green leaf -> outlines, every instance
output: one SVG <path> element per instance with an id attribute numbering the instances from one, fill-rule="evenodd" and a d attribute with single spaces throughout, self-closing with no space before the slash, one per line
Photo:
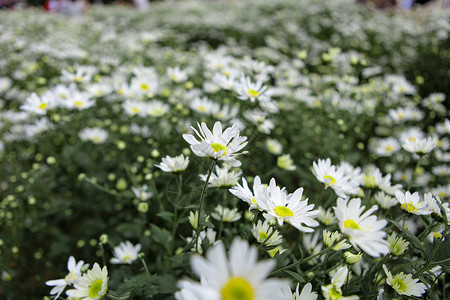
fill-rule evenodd
<path id="1" fill-rule="evenodd" d="M 172 238 L 171 239 L 171 234 L 168 230 L 159 228 L 159 227 L 153 224 L 149 225 L 151 226 L 152 237 L 154 241 L 162 245 L 167 249 L 169 249 Z"/>
<path id="2" fill-rule="evenodd" d="M 298 273 L 296 273 L 292 271 L 286 270 L 285 272 L 295 279 L 296 281 L 297 279 L 297 282 L 301 283 L 301 284 L 306 282 L 306 281 L 302 275 Z"/>
<path id="3" fill-rule="evenodd" d="M 169 222 L 173 222 L 174 214 L 175 213 L 164 211 L 162 211 L 157 214 L 157 216 L 158 216 L 165 220 Z"/>
<path id="4" fill-rule="evenodd" d="M 435 251 L 434 255 L 431 258 L 431 260 L 437 262 L 442 261 L 446 259 L 450 258 L 450 234 L 447 234 L 445 238 L 437 247 L 434 251 Z"/>
<path id="5" fill-rule="evenodd" d="M 158 276 L 155 280 L 159 288 L 160 293 L 164 293 L 171 294 L 175 293 L 177 289 L 176 287 L 176 283 L 177 279 L 172 275 L 166 274 L 167 275 Z"/>

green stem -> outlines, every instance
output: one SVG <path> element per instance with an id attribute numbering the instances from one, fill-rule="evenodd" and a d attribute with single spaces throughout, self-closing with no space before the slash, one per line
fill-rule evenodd
<path id="1" fill-rule="evenodd" d="M 89 183 L 91 184 L 98 189 L 103 191 L 109 194 L 114 196 L 118 196 L 117 192 L 113 190 L 111 190 L 99 184 L 91 179 L 87 177 L 84 180 Z"/>
<path id="2" fill-rule="evenodd" d="M 422 159 L 421 157 L 417 162 L 413 172 L 411 176 L 411 178 L 408 184 L 406 191 L 409 191 L 412 184 L 414 180 L 415 174 L 419 166 Z"/>
<path id="3" fill-rule="evenodd" d="M 103 266 L 106 266 L 106 257 L 103 245 L 102 243 L 99 243 L 101 250 L 102 254 Z"/>
<path id="4" fill-rule="evenodd" d="M 276 224 L 273 228 L 272 226 L 272 231 L 266 239 L 258 246 L 258 250 L 272 237 L 278 228 L 278 223 L 276 223 Z"/>
<path id="5" fill-rule="evenodd" d="M 150 280 L 151 280 L 151 276 L 147 265 L 144 259 L 142 258 L 141 260 L 143 264 L 145 271 L 149 279 Z"/>
<path id="6" fill-rule="evenodd" d="M 196 251 L 198 254 L 198 241 L 200 230 L 202 226 L 203 223 L 202 216 L 203 203 L 206 189 L 210 178 L 214 168 L 217 162 L 218 161 L 214 159 L 212 162 L 208 171 L 208 174 L 204 185 L 201 192 L 200 199 L 198 214 L 198 222 L 196 231 L 195 244 Z"/>
<path id="7" fill-rule="evenodd" d="M 286 266 L 279 269 L 275 270 L 268 275 L 273 275 L 275 274 L 291 268 L 298 265 L 310 260 L 314 258 L 322 255 L 326 252 L 332 248 L 330 247 L 328 247 L 322 250 L 318 253 L 311 255 L 305 258 Z"/>

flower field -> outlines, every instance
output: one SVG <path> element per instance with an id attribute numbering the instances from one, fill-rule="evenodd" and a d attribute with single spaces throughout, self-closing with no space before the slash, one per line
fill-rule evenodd
<path id="1" fill-rule="evenodd" d="M 450 230 L 450 119 L 449 115 L 450 49 L 450 14 L 449 10 L 377 11 L 349 0 L 251 1 L 152 3 L 146 12 L 123 6 L 93 6 L 86 17 L 70 18 L 31 9 L 0 13 L 0 250 L 1 299 L 175 299 L 179 300 L 368 299 L 444 299 L 449 296 Z"/>

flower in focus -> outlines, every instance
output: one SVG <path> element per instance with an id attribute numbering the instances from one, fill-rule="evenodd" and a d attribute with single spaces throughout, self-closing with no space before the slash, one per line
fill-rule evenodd
<path id="1" fill-rule="evenodd" d="M 312 218 L 316 217 L 320 213 L 319 210 L 312 210 L 315 206 L 312 204 L 308 205 L 308 199 L 302 200 L 303 188 L 299 188 L 292 194 L 287 194 L 284 190 L 277 186 L 274 178 L 272 178 L 268 187 L 260 190 L 256 198 L 258 206 L 263 210 L 267 212 L 264 217 L 269 220 L 276 219 L 279 225 L 281 225 L 285 222 L 289 223 L 300 231 L 309 232 L 314 232 L 311 227 L 315 227 L 320 224 Z"/>
<path id="2" fill-rule="evenodd" d="M 418 154 L 422 156 L 429 153 L 436 147 L 437 143 L 437 139 L 435 138 L 429 137 L 429 138 L 413 140 L 409 140 L 405 141 L 402 145 L 403 149 L 411 153 L 413 153 Z"/>
<path id="3" fill-rule="evenodd" d="M 348 271 L 347 267 L 342 267 L 338 269 L 338 270 L 331 280 L 331 284 L 326 285 L 321 287 L 323 297 L 327 300 L 345 299 L 346 300 L 357 300 L 360 298 L 359 297 L 355 295 L 349 296 L 343 296 L 342 293 L 343 293 L 341 287 L 343 286 L 347 279 Z"/>
<path id="4" fill-rule="evenodd" d="M 196 134 L 200 139 L 200 141 L 190 134 L 183 134 L 183 138 L 189 143 L 192 151 L 199 157 L 209 157 L 217 160 L 221 160 L 233 167 L 239 167 L 242 163 L 235 158 L 239 155 L 246 153 L 246 151 L 238 152 L 247 145 L 247 137 L 239 136 L 239 125 L 236 124 L 222 132 L 222 125 L 219 121 L 214 124 L 212 133 L 204 123 L 198 124 L 199 131 L 192 127 Z"/>
<path id="5" fill-rule="evenodd" d="M 409 246 L 409 242 L 405 241 L 402 237 L 397 237 L 395 233 L 393 233 L 389 236 L 388 237 L 388 241 L 390 245 L 390 250 L 393 255 L 398 256 L 404 253 L 408 247 Z"/>
<path id="6" fill-rule="evenodd" d="M 66 287 L 67 285 L 71 285 L 75 283 L 81 276 L 81 269 L 84 263 L 82 260 L 77 263 L 74 257 L 70 256 L 67 263 L 67 268 L 69 272 L 64 279 L 50 280 L 46 282 L 46 285 L 53 286 L 52 290 L 50 291 L 50 295 L 56 295 L 54 299 L 58 298 Z"/>
<path id="7" fill-rule="evenodd" d="M 230 193 L 231 193 L 240 199 L 248 203 L 250 206 L 249 210 L 253 209 L 258 207 L 257 202 L 255 198 L 260 190 L 260 189 L 264 187 L 261 183 L 261 180 L 259 176 L 255 176 L 253 180 L 253 191 L 250 190 L 248 186 L 247 182 L 243 176 L 242 181 L 243 182 L 242 186 L 238 183 L 237 182 L 237 186 L 233 187 L 234 188 L 229 189 Z"/>
<path id="8" fill-rule="evenodd" d="M 139 244 L 134 245 L 129 241 L 125 241 L 127 242 L 121 242 L 118 246 L 114 247 L 113 251 L 114 257 L 109 261 L 113 264 L 130 264 L 137 259 L 139 252 L 141 249 L 141 245 Z"/>
<path id="9" fill-rule="evenodd" d="M 275 229 L 270 226 L 268 221 L 266 219 L 263 223 L 261 220 L 258 220 L 257 224 L 254 224 L 252 230 L 251 229 L 252 234 L 258 242 L 259 243 L 263 243 L 270 235 L 270 237 L 265 243 L 265 245 L 270 246 L 275 246 L 281 244 L 282 240 L 282 236 L 280 235 L 278 230 Z"/>
<path id="10" fill-rule="evenodd" d="M 174 157 L 167 156 L 164 158 L 162 158 L 162 162 L 158 165 L 154 165 L 159 168 L 164 172 L 179 173 L 183 172 L 187 167 L 189 164 L 189 157 L 185 157 L 182 153 L 181 155 Z"/>
<path id="11" fill-rule="evenodd" d="M 398 190 L 395 194 L 396 198 L 402 209 L 410 213 L 417 215 L 427 215 L 431 213 L 432 212 L 428 210 L 427 203 L 423 201 L 420 201 L 420 197 L 418 192 L 416 192 L 412 194 L 408 191 L 404 193 Z"/>
<path id="12" fill-rule="evenodd" d="M 69 289 L 66 293 L 68 297 L 77 298 L 81 298 L 84 300 L 97 300 L 103 298 L 106 294 L 108 290 L 108 273 L 106 265 L 101 269 L 98 263 L 95 263 L 92 269 L 87 271 L 74 285 L 74 289 Z"/>
<path id="13" fill-rule="evenodd" d="M 239 82 L 235 86 L 235 91 L 239 94 L 238 98 L 242 100 L 249 100 L 254 103 L 256 100 L 263 101 L 271 101 L 271 93 L 266 86 L 264 86 L 261 80 L 260 80 L 255 83 L 247 76 L 242 76 Z"/>
<path id="14" fill-rule="evenodd" d="M 337 206 L 334 208 L 335 212 L 341 232 L 348 236 L 350 242 L 357 250 L 361 249 L 369 255 L 373 257 L 380 257 L 380 255 L 389 253 L 389 243 L 384 238 L 387 234 L 382 230 L 387 224 L 387 220 L 377 220 L 376 216 L 371 214 L 379 208 L 375 205 L 364 213 L 365 206 L 361 206 L 361 199 L 357 198 L 349 200 L 345 200 L 340 197 L 337 201 Z"/>
<path id="15" fill-rule="evenodd" d="M 392 274 L 387 268 L 386 265 L 382 265 L 387 278 L 386 282 L 400 295 L 411 296 L 421 297 L 421 295 L 425 293 L 427 288 L 423 283 L 419 282 L 419 279 L 413 279 L 411 274 L 404 274 L 403 272 L 399 273 L 394 276 Z"/>
<path id="16" fill-rule="evenodd" d="M 80 131 L 79 134 L 80 139 L 84 141 L 90 141 L 95 144 L 101 144 L 105 142 L 108 137 L 108 133 L 107 131 L 103 129 L 98 127 L 93 127 L 95 128 L 86 128 Z"/>
<path id="17" fill-rule="evenodd" d="M 195 274 L 201 279 L 201 283 L 191 281 L 187 284 L 179 283 L 182 288 L 181 293 L 193 296 L 191 299 L 208 300 L 264 300 L 268 299 L 275 300 L 287 300 L 282 292 L 289 283 L 283 279 L 266 278 L 275 265 L 275 259 L 257 262 L 257 249 L 249 246 L 247 242 L 236 238 L 233 241 L 230 247 L 228 257 L 225 251 L 223 243 L 219 243 L 212 247 L 207 253 L 205 258 L 198 256 L 191 257 L 191 266 Z"/>
<path id="18" fill-rule="evenodd" d="M 238 182 L 239 179 L 243 172 L 239 171 L 230 170 L 230 167 L 227 165 L 223 165 L 225 166 L 221 168 L 218 166 L 215 167 L 216 171 L 216 174 L 212 173 L 208 182 L 208 186 L 212 187 L 225 188 L 229 188 L 235 186 Z M 200 177 L 201 180 L 206 182 L 207 178 L 207 174 L 201 174 Z"/>

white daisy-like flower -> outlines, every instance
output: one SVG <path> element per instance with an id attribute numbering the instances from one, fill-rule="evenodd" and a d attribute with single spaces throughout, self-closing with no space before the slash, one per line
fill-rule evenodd
<path id="1" fill-rule="evenodd" d="M 337 299 L 348 300 L 358 300 L 359 296 L 354 295 L 350 296 L 343 296 L 342 293 L 343 293 L 341 287 L 343 286 L 347 279 L 348 272 L 348 268 L 346 267 L 342 267 L 340 268 L 339 268 L 335 275 L 332 277 L 331 284 L 326 285 L 321 287 L 323 297 L 327 300 L 333 300 Z"/>
<path id="2" fill-rule="evenodd" d="M 384 209 L 388 209 L 394 206 L 398 203 L 395 197 L 389 196 L 391 195 L 386 195 L 386 193 L 382 191 L 378 191 L 374 196 L 375 201 Z"/>
<path id="3" fill-rule="evenodd" d="M 246 151 L 240 152 L 247 144 L 247 137 L 243 136 L 239 136 L 239 125 L 235 123 L 232 127 L 227 128 L 222 133 L 222 125 L 219 121 L 214 124 L 213 131 L 211 132 L 205 123 L 198 124 L 199 131 L 192 127 L 191 127 L 200 139 L 200 141 L 190 134 L 183 134 L 183 137 L 190 145 L 191 150 L 199 157 L 209 157 L 217 160 L 221 160 L 233 167 L 237 167 L 241 166 L 241 162 L 236 159 L 237 156 L 241 154 L 247 153 Z"/>
<path id="4" fill-rule="evenodd" d="M 321 207 L 318 208 L 320 212 L 318 216 L 318 220 L 325 225 L 330 225 L 335 224 L 337 220 L 336 219 L 334 215 L 333 211 L 331 208 L 325 209 Z"/>
<path id="5" fill-rule="evenodd" d="M 436 131 L 440 134 L 450 134 L 450 119 L 445 119 L 445 121 L 436 125 Z"/>
<path id="6" fill-rule="evenodd" d="M 106 294 L 108 290 L 108 274 L 107 267 L 100 268 L 99 264 L 95 263 L 92 269 L 87 271 L 74 285 L 74 289 L 71 289 L 66 292 L 67 297 L 79 298 L 83 300 L 97 300 L 103 298 Z"/>
<path id="7" fill-rule="evenodd" d="M 397 256 L 401 255 L 405 252 L 409 245 L 409 242 L 404 240 L 402 237 L 396 235 L 394 231 L 389 237 L 388 235 L 388 241 L 390 245 L 390 251 L 393 255 Z"/>
<path id="8" fill-rule="evenodd" d="M 94 74 L 95 70 L 96 69 L 90 66 L 77 66 L 75 72 L 71 72 L 67 70 L 62 70 L 61 72 L 63 76 L 63 78 L 67 80 L 68 81 L 78 83 L 85 83 L 90 81 Z"/>
<path id="9" fill-rule="evenodd" d="M 403 272 L 399 273 L 394 276 L 392 274 L 387 268 L 386 265 L 383 265 L 383 269 L 387 277 L 386 281 L 399 295 L 412 296 L 421 297 L 421 295 L 425 293 L 427 288 L 423 283 L 419 282 L 419 279 L 413 279 L 411 274 L 404 274 Z"/>
<path id="10" fill-rule="evenodd" d="M 210 179 L 207 186 L 214 187 L 225 188 L 229 188 L 235 186 L 238 182 L 238 181 L 242 174 L 242 171 L 238 171 L 230 170 L 230 167 L 228 165 L 224 165 L 222 168 L 218 166 L 215 167 L 215 173 L 211 173 Z M 201 174 L 199 178 L 203 181 L 207 181 L 207 174 Z"/>
<path id="11" fill-rule="evenodd" d="M 437 139 L 432 137 L 427 137 L 429 138 L 422 139 L 418 139 L 413 141 L 409 140 L 404 142 L 402 145 L 403 149 L 411 153 L 419 154 L 420 155 L 424 155 L 429 153 L 436 147 L 437 143 Z"/>
<path id="12" fill-rule="evenodd" d="M 167 156 L 164 158 L 162 158 L 162 162 L 158 165 L 154 165 L 159 168 L 164 172 L 179 173 L 183 172 L 187 167 L 189 164 L 189 157 L 185 157 L 182 153 L 181 155 L 174 157 Z"/>
<path id="13" fill-rule="evenodd" d="M 278 157 L 277 162 L 277 166 L 281 169 L 287 170 L 291 171 L 296 169 L 296 167 L 289 153 Z"/>
<path id="14" fill-rule="evenodd" d="M 249 100 L 254 103 L 256 100 L 263 101 L 271 101 L 271 91 L 265 86 L 261 80 L 256 82 L 252 82 L 251 78 L 247 76 L 242 76 L 239 82 L 235 84 L 235 91 L 239 94 L 238 98 L 242 100 Z"/>
<path id="15" fill-rule="evenodd" d="M 268 221 L 266 219 L 263 223 L 261 220 L 258 220 L 257 224 L 254 224 L 251 231 L 252 235 L 254 236 L 258 243 L 263 243 L 270 235 L 270 237 L 265 243 L 265 245 L 270 246 L 275 246 L 281 244 L 282 240 L 282 236 L 280 235 L 278 230 L 275 229 L 270 226 Z"/>
<path id="16" fill-rule="evenodd" d="M 389 138 L 378 140 L 377 144 L 374 150 L 377 155 L 380 156 L 387 157 L 391 156 L 401 148 L 396 138 L 390 137 Z"/>
<path id="17" fill-rule="evenodd" d="M 130 264 L 130 265 L 137 259 L 139 252 L 141 249 L 141 245 L 139 244 L 134 245 L 129 241 L 125 241 L 127 242 L 121 242 L 118 246 L 114 247 L 113 251 L 114 257 L 109 261 L 113 264 Z"/>
<path id="18" fill-rule="evenodd" d="M 260 190 L 255 200 L 260 208 L 265 211 L 264 217 L 269 220 L 276 219 L 279 225 L 283 225 L 284 222 L 289 223 L 300 231 L 309 232 L 315 231 L 311 227 L 315 227 L 320 224 L 314 219 L 321 212 L 318 210 L 313 210 L 314 206 L 313 204 L 308 205 L 308 199 L 302 200 L 303 188 L 299 188 L 292 194 L 287 194 L 284 190 L 277 186 L 274 178 L 272 178 L 268 187 Z"/>
<path id="19" fill-rule="evenodd" d="M 69 272 L 64 279 L 49 280 L 45 284 L 48 286 L 53 286 L 52 290 L 50 291 L 50 295 L 56 295 L 54 299 L 57 299 L 68 285 L 74 284 L 81 276 L 81 269 L 85 263 L 82 260 L 77 263 L 74 257 L 70 256 L 67 263 L 67 268 Z"/>
<path id="20" fill-rule="evenodd" d="M 260 189 L 264 187 L 259 176 L 255 176 L 253 180 L 253 192 L 248 186 L 248 184 L 244 177 L 242 179 L 242 187 L 239 183 L 234 187 L 230 189 L 229 188 L 230 194 L 231 193 L 240 199 L 246 202 L 250 205 L 249 210 L 253 209 L 258 208 L 256 199 L 255 198 L 257 195 Z"/>
<path id="21" fill-rule="evenodd" d="M 428 208 L 430 209 L 433 216 L 440 220 L 444 220 L 441 209 L 440 208 L 438 204 L 439 203 L 441 204 L 444 210 L 444 212 L 450 224 L 450 212 L 449 203 L 445 202 L 443 204 L 439 197 L 439 196 L 434 197 L 432 193 L 427 193 L 424 195 L 424 199 L 427 204 Z"/>
<path id="22" fill-rule="evenodd" d="M 317 180 L 325 185 L 325 188 L 331 187 L 339 197 L 345 198 L 350 194 L 357 194 L 359 186 L 359 182 L 351 180 L 352 176 L 344 171 L 348 168 L 344 167 L 338 167 L 331 164 L 331 158 L 325 159 L 327 160 L 319 159 L 317 163 L 313 161 L 313 173 Z"/>
<path id="23" fill-rule="evenodd" d="M 145 117 L 147 114 L 147 104 L 144 102 L 137 100 L 130 100 L 128 99 L 122 103 L 122 107 L 125 113 L 129 116 L 136 116 Z"/>
<path id="24" fill-rule="evenodd" d="M 183 289 L 187 289 L 196 297 L 201 300 L 289 300 L 282 292 L 289 283 L 285 280 L 272 278 L 268 279 L 268 275 L 275 265 L 275 259 L 257 262 L 257 248 L 249 246 L 247 242 L 236 238 L 231 244 L 228 257 L 226 254 L 223 243 L 219 243 L 211 248 L 207 253 L 206 258 L 199 256 L 193 256 L 191 259 L 191 266 L 195 274 L 202 279 L 202 282 L 192 282 L 182 285 Z"/>
<path id="25" fill-rule="evenodd" d="M 402 191 L 396 191 L 395 196 L 402 209 L 410 213 L 417 215 L 427 215 L 431 213 L 431 212 L 428 208 L 427 203 L 424 201 L 420 201 L 420 197 L 418 192 L 416 192 L 412 194 L 408 191 L 407 190 L 404 194 Z"/>
<path id="26" fill-rule="evenodd" d="M 146 107 L 147 113 L 149 116 L 156 117 L 161 117 L 168 113 L 170 110 L 170 105 L 161 101 L 155 100 L 146 103 Z"/>
<path id="27" fill-rule="evenodd" d="M 71 94 L 69 98 L 64 101 L 66 102 L 63 103 L 66 108 L 71 109 L 83 110 L 93 106 L 95 104 L 95 100 L 91 98 L 91 96 L 89 93 L 76 91 Z"/>
<path id="28" fill-rule="evenodd" d="M 320 240 L 320 231 L 316 231 L 316 232 L 308 234 L 304 234 L 302 240 L 302 244 L 309 254 L 316 254 L 320 252 L 322 250 L 323 244 L 319 242 Z M 313 262 L 317 262 L 317 257 L 311 260 Z"/>
<path id="29" fill-rule="evenodd" d="M 394 195 L 396 191 L 400 189 L 402 186 L 401 184 L 391 185 L 391 174 L 386 174 L 384 177 L 382 173 L 376 166 L 371 166 L 365 170 L 363 178 L 363 185 L 368 188 L 377 188 L 386 193 L 390 195 Z"/>
<path id="30" fill-rule="evenodd" d="M 39 97 L 36 93 L 32 93 L 26 100 L 24 104 L 20 106 L 20 109 L 27 112 L 36 114 L 40 115 L 44 115 L 50 110 L 54 108 L 56 104 L 54 96 L 52 96 L 49 94 L 46 96 Z"/>
<path id="31" fill-rule="evenodd" d="M 205 240 L 209 241 L 209 244 L 215 244 L 216 242 L 216 237 L 217 233 L 211 228 L 206 228 L 208 229 L 199 232 L 199 236 L 197 240 L 198 245 L 194 245 L 191 249 L 192 252 L 196 252 L 196 250 L 198 254 L 202 254 L 203 252 L 202 245 L 207 241 Z M 194 230 L 193 229 L 192 237 L 185 238 L 188 244 L 192 242 L 192 240 L 195 240 L 196 231 Z"/>
<path id="32" fill-rule="evenodd" d="M 239 220 L 243 216 L 238 212 L 238 208 L 229 209 L 219 204 L 215 208 L 213 212 L 211 213 L 211 217 L 215 219 L 216 220 L 226 222 L 234 222 Z"/>
<path id="33" fill-rule="evenodd" d="M 286 287 L 286 288 L 283 292 L 288 298 L 290 300 L 316 300 L 318 296 L 316 292 L 312 292 L 312 285 L 311 283 L 307 283 L 303 288 L 301 292 L 299 290 L 299 284 L 297 284 L 295 294 L 291 291 L 290 287 Z"/>
<path id="34" fill-rule="evenodd" d="M 387 220 L 377 220 L 377 217 L 371 214 L 378 209 L 378 206 L 373 206 L 364 213 L 365 207 L 361 205 L 361 199 L 357 198 L 349 200 L 338 198 L 336 207 L 334 207 L 335 212 L 341 232 L 348 236 L 350 242 L 356 250 L 362 250 L 372 257 L 380 257 L 381 255 L 389 253 L 389 243 L 384 238 L 386 237 L 386 233 L 382 230 L 387 224 Z"/>
<path id="35" fill-rule="evenodd" d="M 131 189 L 136 198 L 140 200 L 141 201 L 146 201 L 150 199 L 153 195 L 153 193 L 149 191 L 149 188 L 147 184 L 145 184 L 138 188 L 132 185 Z"/>
<path id="36" fill-rule="evenodd" d="M 101 144 L 105 142 L 108 137 L 108 133 L 109 132 L 104 129 L 97 127 L 93 127 L 95 128 L 86 128 L 80 131 L 79 134 L 80 139 L 84 141 L 90 141 L 95 144 Z"/>
<path id="37" fill-rule="evenodd" d="M 275 155 L 279 155 L 282 153 L 283 149 L 282 145 L 278 140 L 272 139 L 267 139 L 266 142 L 266 146 L 268 151 L 273 154 Z"/>
<path id="38" fill-rule="evenodd" d="M 167 76 L 174 82 L 178 83 L 186 81 L 188 78 L 188 72 L 185 70 L 181 70 L 179 66 L 175 66 L 177 67 L 168 67 L 167 70 Z"/>

